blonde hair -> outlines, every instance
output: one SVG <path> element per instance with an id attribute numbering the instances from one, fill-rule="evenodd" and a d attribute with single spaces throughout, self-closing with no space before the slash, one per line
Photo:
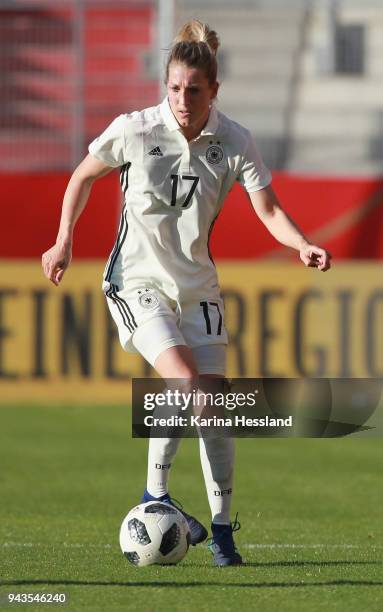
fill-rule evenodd
<path id="1" fill-rule="evenodd" d="M 166 69 L 166 83 L 168 80 L 170 64 L 173 62 L 185 64 L 187 66 L 202 69 L 205 73 L 210 84 L 215 83 L 217 78 L 217 64 L 216 55 L 220 42 L 216 32 L 210 29 L 209 25 L 205 24 L 198 20 L 192 19 L 185 23 L 176 34 L 168 57 Z"/>
<path id="2" fill-rule="evenodd" d="M 220 43 L 216 32 L 210 29 L 209 25 L 195 19 L 192 19 L 184 24 L 180 29 L 174 39 L 173 44 L 176 44 L 180 42 L 202 42 L 208 45 L 212 53 L 216 54 Z"/>

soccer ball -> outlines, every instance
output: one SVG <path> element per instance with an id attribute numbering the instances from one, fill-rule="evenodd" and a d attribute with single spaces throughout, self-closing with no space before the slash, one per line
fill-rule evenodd
<path id="1" fill-rule="evenodd" d="M 190 542 L 190 532 L 188 524 L 182 513 L 170 504 L 155 501 L 151 501 L 135 506 L 124 519 L 121 526 L 119 538 L 121 549 L 128 561 L 139 567 L 155 564 L 165 565 L 177 563 L 183 559 L 188 550 Z"/>

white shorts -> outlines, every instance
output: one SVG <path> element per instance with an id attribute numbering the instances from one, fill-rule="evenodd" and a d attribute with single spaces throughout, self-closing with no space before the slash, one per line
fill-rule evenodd
<path id="1" fill-rule="evenodd" d="M 218 296 L 180 305 L 170 299 L 151 285 L 145 284 L 131 290 L 119 290 L 116 285 L 112 285 L 105 292 L 109 309 L 117 326 L 121 345 L 127 352 L 140 353 L 153 366 L 156 359 L 165 350 L 173 346 L 184 345 L 191 348 L 200 373 L 225 374 L 227 334 L 224 322 L 224 308 L 222 298 Z"/>

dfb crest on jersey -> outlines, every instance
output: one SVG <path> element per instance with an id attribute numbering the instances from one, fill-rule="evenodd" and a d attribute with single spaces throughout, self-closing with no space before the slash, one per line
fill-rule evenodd
<path id="1" fill-rule="evenodd" d="M 159 303 L 159 299 L 158 298 L 152 290 L 146 288 L 145 290 L 138 291 L 139 295 L 138 301 L 142 308 L 149 309 L 155 308 Z"/>
<path id="2" fill-rule="evenodd" d="M 211 164 L 217 164 L 221 162 L 223 158 L 223 151 L 221 147 L 217 145 L 213 145 L 209 146 L 206 152 L 206 157 L 207 161 Z"/>

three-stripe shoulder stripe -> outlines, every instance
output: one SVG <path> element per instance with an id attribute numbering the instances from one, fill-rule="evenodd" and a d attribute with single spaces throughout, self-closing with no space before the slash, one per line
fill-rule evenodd
<path id="1" fill-rule="evenodd" d="M 124 204 L 121 214 L 117 238 L 107 264 L 105 275 L 105 280 L 109 282 L 110 281 L 115 263 L 119 255 L 128 231 L 128 224 L 126 216 L 126 204 Z M 130 162 L 120 167 L 120 181 L 122 190 L 125 196 L 128 186 L 128 174 L 131 164 Z"/>
<path id="2" fill-rule="evenodd" d="M 115 263 L 120 253 L 121 249 L 126 237 L 128 230 L 128 224 L 126 216 L 126 207 L 124 204 L 121 214 L 120 222 L 116 241 L 109 259 L 106 269 L 105 276 L 105 280 L 109 282 L 110 281 Z"/>
<path id="3" fill-rule="evenodd" d="M 128 188 L 128 175 L 131 164 L 129 161 L 128 163 L 120 167 L 120 182 L 122 190 L 124 194 L 125 195 Z"/>
<path id="4" fill-rule="evenodd" d="M 137 324 L 135 320 L 134 316 L 130 308 L 124 299 L 117 295 L 118 287 L 115 285 L 113 283 L 106 293 L 106 296 L 111 299 L 118 309 L 121 315 L 124 324 L 132 333 L 136 327 L 137 329 Z"/>

